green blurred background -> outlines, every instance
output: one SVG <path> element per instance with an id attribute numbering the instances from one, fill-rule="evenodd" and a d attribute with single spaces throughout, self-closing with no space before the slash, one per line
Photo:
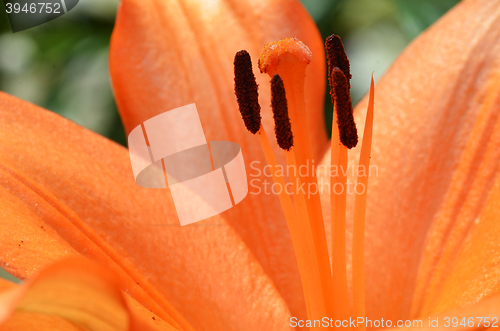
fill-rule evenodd
<path id="1" fill-rule="evenodd" d="M 113 97 L 108 70 L 108 55 L 109 43 L 119 0 L 80 0 L 80 4 L 67 14 L 46 24 L 13 34 L 6 15 L 3 1 L 0 1 L 0 90 L 60 114 L 125 146 L 126 140 Z M 324 38 L 333 33 L 340 35 L 343 40 L 351 63 L 353 104 L 357 102 L 368 90 L 370 76 L 373 71 L 376 80 L 380 77 L 409 42 L 456 4 L 460 0 L 301 0 L 317 24 Z M 331 106 L 328 93 L 325 101 L 326 123 L 331 123 Z M 0 276 L 15 279 L 0 269 Z"/>

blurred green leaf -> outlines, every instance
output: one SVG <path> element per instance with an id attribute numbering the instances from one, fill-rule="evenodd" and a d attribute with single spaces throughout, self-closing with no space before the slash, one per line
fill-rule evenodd
<path id="1" fill-rule="evenodd" d="M 313 19 L 317 22 L 322 20 L 327 17 L 331 15 L 338 6 L 343 0 L 300 0 L 309 13 Z"/>
<path id="2" fill-rule="evenodd" d="M 461 0 L 394 0 L 398 10 L 399 20 L 403 30 L 409 38 L 410 40 L 413 39 L 430 26 L 445 13 Z"/>
<path id="3" fill-rule="evenodd" d="M 0 11 L 0 90 L 18 97 L 60 114 L 82 125 L 121 144 L 126 145 L 125 135 L 112 92 L 108 66 L 108 58 L 109 42 L 113 28 L 116 8 L 118 4 L 118 0 L 87 0 L 65 15 L 47 23 L 18 33 L 12 33 L 4 10 Z"/>
<path id="4" fill-rule="evenodd" d="M 311 16 L 314 20 L 323 37 L 329 36 L 332 24 L 332 20 L 338 12 L 342 5 L 348 1 L 345 0 L 300 0 Z"/>

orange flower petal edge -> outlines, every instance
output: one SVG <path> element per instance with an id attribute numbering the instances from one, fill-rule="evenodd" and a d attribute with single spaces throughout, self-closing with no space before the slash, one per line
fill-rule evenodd
<path id="1" fill-rule="evenodd" d="M 9 311 L 0 319 L 0 330 L 79 330 L 87 328 L 94 330 L 125 331 L 155 331 L 164 330 L 173 331 L 178 330 L 145 309 L 140 310 L 135 306 L 127 304 L 126 296 L 121 291 L 116 277 L 99 266 L 83 258 L 70 258 L 58 262 L 45 269 L 27 284 L 19 287 L 15 296 L 7 300 L 0 300 L 2 311 Z"/>
<path id="2" fill-rule="evenodd" d="M 28 279 L 41 269 L 62 258 L 83 255 L 111 270 L 119 277 L 124 290 L 142 305 L 173 326 L 182 329 L 227 330 L 286 329 L 290 314 L 285 303 L 260 265 L 233 229 L 219 216 L 192 226 L 180 227 L 169 193 L 165 190 L 143 189 L 134 182 L 128 153 L 126 149 L 55 114 L 0 92 L 0 126 L 8 129 L 0 132 L 0 232 L 9 234 L 0 237 L 0 265 L 19 278 Z M 257 320 L 252 316 L 264 316 Z"/>

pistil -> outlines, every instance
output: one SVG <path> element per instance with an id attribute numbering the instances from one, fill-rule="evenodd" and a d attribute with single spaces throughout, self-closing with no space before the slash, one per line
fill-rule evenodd
<path id="1" fill-rule="evenodd" d="M 296 38 L 287 38 L 279 41 L 267 44 L 261 54 L 259 61 L 259 69 L 271 77 L 278 73 L 283 81 L 287 96 L 289 114 L 292 130 L 294 134 L 294 153 L 296 161 L 298 167 L 309 167 L 314 164 L 305 106 L 304 91 L 305 75 L 306 69 L 312 58 L 312 54 L 307 46 Z M 322 212 L 319 194 L 319 190 L 309 190 L 308 194 L 304 197 L 308 219 L 300 221 L 308 221 L 312 232 L 314 242 L 316 258 L 320 269 L 321 285 L 325 294 L 325 303 L 328 314 L 332 313 L 333 301 L 333 293 L 332 278 Z M 300 181 L 308 188 L 318 187 L 315 171 L 308 171 L 305 175 L 299 174 Z"/>

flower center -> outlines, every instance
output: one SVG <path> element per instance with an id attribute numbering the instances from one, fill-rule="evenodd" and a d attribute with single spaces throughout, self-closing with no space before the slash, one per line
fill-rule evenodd
<path id="1" fill-rule="evenodd" d="M 330 181 L 332 233 L 332 266 L 329 257 L 320 200 L 319 189 L 305 193 L 297 187 L 318 187 L 315 171 L 302 174 L 298 171 L 291 171 L 289 180 L 293 191 L 293 198 L 283 189 L 278 194 L 290 232 L 300 274 L 309 319 L 321 319 L 326 316 L 339 320 L 347 320 L 351 317 L 364 317 L 364 224 L 366 204 L 366 189 L 355 197 L 353 245 L 353 306 L 351 310 L 347 282 L 345 229 L 346 217 L 346 188 L 339 195 L 334 192 L 335 184 L 346 186 L 348 148 L 356 147 L 358 138 L 351 105 L 349 63 L 340 38 L 331 35 L 326 43 L 332 99 L 337 119 L 332 122 L 332 151 L 331 166 L 343 170 L 332 175 Z M 261 72 L 271 75 L 272 106 L 278 145 L 285 151 L 288 167 L 295 169 L 314 163 L 305 109 L 304 86 L 306 68 L 312 58 L 310 50 L 298 39 L 289 38 L 266 45 L 258 61 Z M 235 55 L 235 91 L 240 111 L 247 129 L 258 136 L 275 184 L 285 188 L 284 178 L 261 122 L 258 92 L 249 54 L 244 50 Z M 360 165 L 369 166 L 373 112 L 373 79 L 360 159 Z M 357 183 L 369 184 L 366 176 L 357 178 Z"/>

